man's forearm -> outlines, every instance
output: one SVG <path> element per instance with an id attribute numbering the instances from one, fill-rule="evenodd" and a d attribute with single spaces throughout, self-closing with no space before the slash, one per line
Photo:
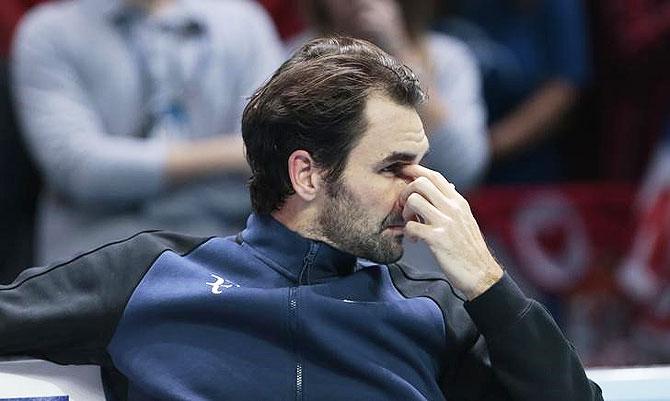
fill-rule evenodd
<path id="1" fill-rule="evenodd" d="M 552 80 L 544 85 L 533 94 L 512 113 L 491 127 L 491 150 L 493 159 L 498 160 L 503 159 L 521 151 L 526 147 L 541 140 L 548 135 L 551 127 L 574 103 L 578 93 L 578 89 L 570 83 L 560 80 Z"/>
<path id="2" fill-rule="evenodd" d="M 464 305 L 486 342 L 486 346 L 494 376 L 502 387 L 490 391 L 504 391 L 513 401 L 550 400 L 563 401 L 570 400 L 603 401 L 600 388 L 588 379 L 575 350 L 562 333 L 548 312 L 537 302 L 524 296 L 510 277 L 506 273 L 503 278 L 484 293 Z"/>
<path id="3" fill-rule="evenodd" d="M 244 149 L 242 141 L 239 135 L 234 136 L 230 135 L 170 144 L 165 170 L 168 181 L 173 184 L 180 184 L 199 178 L 222 173 L 244 173 L 248 171 L 248 165 L 244 156 Z"/>

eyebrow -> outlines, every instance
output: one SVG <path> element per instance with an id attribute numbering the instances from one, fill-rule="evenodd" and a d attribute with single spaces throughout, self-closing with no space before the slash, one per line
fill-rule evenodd
<path id="1" fill-rule="evenodd" d="M 410 162 L 415 161 L 418 155 L 414 153 L 402 152 L 393 152 L 377 163 L 380 166 L 396 162 Z"/>

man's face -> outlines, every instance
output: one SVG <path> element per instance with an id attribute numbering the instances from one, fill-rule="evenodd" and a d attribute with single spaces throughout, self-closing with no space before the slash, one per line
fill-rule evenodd
<path id="1" fill-rule="evenodd" d="M 402 172 L 406 165 L 417 164 L 428 150 L 428 142 L 420 119 L 414 108 L 399 105 L 385 96 L 371 95 L 366 104 L 365 113 L 368 125 L 358 144 L 350 153 L 347 164 L 339 181 L 328 186 L 317 223 L 320 234 L 339 249 L 379 263 L 388 263 L 398 260 L 403 254 L 402 243 L 404 222 L 402 217 L 401 192 L 410 181 Z"/>

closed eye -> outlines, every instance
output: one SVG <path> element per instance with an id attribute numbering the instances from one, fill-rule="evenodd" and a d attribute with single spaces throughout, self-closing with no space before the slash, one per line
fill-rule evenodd
<path id="1" fill-rule="evenodd" d="M 380 172 L 385 173 L 391 173 L 395 174 L 399 172 L 403 167 L 407 165 L 407 163 L 403 163 L 399 162 L 398 163 L 394 163 L 385 167 L 380 170 Z"/>

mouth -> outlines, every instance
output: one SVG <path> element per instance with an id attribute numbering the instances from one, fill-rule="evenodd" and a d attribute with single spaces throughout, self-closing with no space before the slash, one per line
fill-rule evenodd
<path id="1" fill-rule="evenodd" d="M 381 225 L 381 232 L 386 231 L 390 231 L 396 234 L 404 232 L 404 228 L 406 223 L 402 217 L 401 213 L 393 213 L 388 216 L 384 220 Z"/>
<path id="2" fill-rule="evenodd" d="M 401 235 L 404 231 L 404 224 L 399 224 L 395 225 L 390 225 L 386 226 L 384 230 L 387 230 L 396 233 L 401 233 Z"/>

